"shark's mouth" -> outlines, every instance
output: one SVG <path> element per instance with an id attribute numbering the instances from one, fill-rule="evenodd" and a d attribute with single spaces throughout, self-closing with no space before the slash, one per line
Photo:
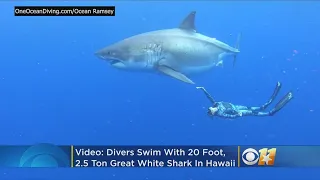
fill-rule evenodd
<path id="1" fill-rule="evenodd" d="M 110 61 L 110 65 L 117 68 L 126 68 L 125 64 L 122 62 L 123 61 L 113 59 L 113 60 Z"/>
<path id="2" fill-rule="evenodd" d="M 121 62 L 122 61 L 116 60 L 111 60 L 110 63 L 112 65 L 114 65 Z"/>

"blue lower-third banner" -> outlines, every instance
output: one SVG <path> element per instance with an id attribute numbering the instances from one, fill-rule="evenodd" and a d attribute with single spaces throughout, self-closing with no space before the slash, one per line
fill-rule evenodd
<path id="1" fill-rule="evenodd" d="M 20 146 L 7 145 L 9 146 L 3 145 L 0 146 L 0 167 L 71 167 L 71 146 L 58 146 L 50 144 L 45 144 L 27 145 L 18 145 Z"/>
<path id="2" fill-rule="evenodd" d="M 167 168 L 192 167 L 196 168 L 235 167 L 320 167 L 320 146 L 76 146 L 70 145 L 60 146 L 49 144 L 38 144 L 30 146 L 24 145 L 19 146 L 5 145 L 0 146 L 0 167 L 71 167 L 76 168 L 93 167 L 132 168 L 136 167 L 145 168 L 155 168 L 160 167 Z"/>

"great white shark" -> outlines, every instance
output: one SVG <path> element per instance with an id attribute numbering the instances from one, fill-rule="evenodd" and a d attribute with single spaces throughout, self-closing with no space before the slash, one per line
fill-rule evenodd
<path id="1" fill-rule="evenodd" d="M 195 23 L 195 18 L 196 12 L 192 11 L 183 21 L 178 28 L 160 30 L 148 32 L 136 35 L 123 40 L 97 51 L 95 55 L 104 60 L 108 61 L 115 68 L 130 70 L 147 71 L 157 71 L 184 82 L 192 84 L 196 84 L 186 76 L 193 73 L 194 73 L 207 71 L 222 64 L 225 57 L 229 55 L 233 55 L 235 64 L 237 54 L 239 53 L 239 35 L 236 47 L 232 47 L 214 38 L 209 37 L 196 32 Z"/>

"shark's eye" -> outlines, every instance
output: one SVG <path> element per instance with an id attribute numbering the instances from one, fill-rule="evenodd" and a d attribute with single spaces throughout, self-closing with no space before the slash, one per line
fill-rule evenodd
<path id="1" fill-rule="evenodd" d="M 112 54 L 111 51 L 108 51 L 107 54 L 110 55 Z"/>

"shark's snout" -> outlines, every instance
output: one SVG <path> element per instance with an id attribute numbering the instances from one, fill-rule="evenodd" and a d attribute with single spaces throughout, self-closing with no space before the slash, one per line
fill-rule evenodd
<path id="1" fill-rule="evenodd" d="M 106 60 L 106 59 L 102 52 L 100 51 L 98 51 L 94 53 L 95 56 L 101 59 Z"/>
<path id="2" fill-rule="evenodd" d="M 103 60 L 108 62 L 111 66 L 122 69 L 126 67 L 125 66 L 124 63 L 120 60 L 114 57 L 110 56 L 110 55 L 105 53 L 105 52 L 100 50 L 100 51 L 95 52 L 94 55 Z"/>
<path id="3" fill-rule="evenodd" d="M 119 58 L 115 52 L 110 50 L 102 49 L 103 50 L 98 50 L 98 51 L 94 53 L 94 55 L 103 60 L 110 61 L 110 63 L 116 63 L 112 61 L 117 61 L 117 62 L 121 61 L 120 56 Z"/>

